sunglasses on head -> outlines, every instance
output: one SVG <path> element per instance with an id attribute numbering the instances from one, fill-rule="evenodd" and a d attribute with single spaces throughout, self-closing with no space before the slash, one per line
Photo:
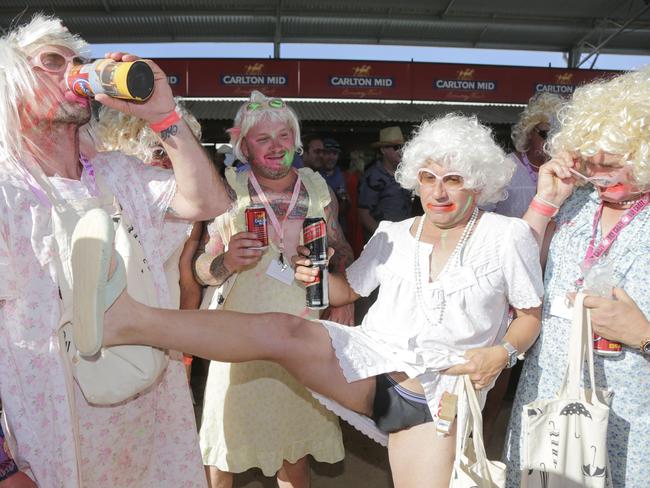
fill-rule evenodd
<path id="1" fill-rule="evenodd" d="M 70 62 L 75 65 L 87 64 L 88 60 L 82 56 L 76 55 L 67 55 L 55 48 L 51 47 L 48 47 L 36 52 L 30 59 L 32 66 L 37 67 L 47 72 L 56 73 L 64 71 Z"/>
<path id="2" fill-rule="evenodd" d="M 281 99 L 277 98 L 273 98 L 262 102 L 250 102 L 246 107 L 247 111 L 254 111 L 259 109 L 265 106 L 269 108 L 276 109 L 281 109 L 285 107 L 285 102 Z"/>
<path id="3" fill-rule="evenodd" d="M 427 168 L 419 168 L 417 175 L 418 182 L 423 186 L 429 186 L 434 184 L 439 180 L 441 181 L 446 190 L 458 190 L 464 188 L 464 178 L 460 173 L 454 172 L 450 172 L 443 175 L 439 175 Z"/>

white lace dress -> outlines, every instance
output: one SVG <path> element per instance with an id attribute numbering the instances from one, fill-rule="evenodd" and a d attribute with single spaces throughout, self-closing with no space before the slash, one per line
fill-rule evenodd
<path id="1" fill-rule="evenodd" d="M 490 346 L 500 342 L 508 327 L 509 306 L 521 309 L 541 306 L 543 284 L 537 244 L 528 225 L 522 220 L 485 212 L 479 221 L 462 254 L 460 266 L 449 266 L 433 283 L 428 280 L 432 245 L 419 243 L 419 260 L 424 300 L 429 319 L 438 324 L 430 326 L 417 299 L 414 266 L 416 242 L 410 231 L 414 218 L 395 223 L 382 222 L 358 259 L 347 270 L 347 280 L 358 295 L 367 296 L 379 286 L 378 298 L 358 328 L 352 328 L 325 321 L 344 375 L 349 382 L 388 372 L 401 371 L 422 382 L 430 410 L 435 422 L 440 398 L 444 391 L 456 392 L 460 384 L 458 377 L 442 375 L 439 371 L 465 361 L 462 354 L 469 349 Z M 376 428 L 372 420 L 351 411 L 328 398 L 314 394 L 322 403 L 377 442 L 386 443 L 387 435 Z"/>

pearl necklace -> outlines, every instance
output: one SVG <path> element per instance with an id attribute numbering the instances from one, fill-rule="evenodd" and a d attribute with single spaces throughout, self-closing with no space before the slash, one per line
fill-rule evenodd
<path id="1" fill-rule="evenodd" d="M 416 299 L 421 309 L 428 324 L 432 326 L 439 325 L 442 321 L 446 306 L 446 302 L 443 294 L 439 310 L 437 320 L 432 320 L 429 315 L 425 305 L 420 268 L 419 249 L 419 245 L 424 223 L 426 216 L 422 215 L 415 236 L 415 258 L 414 267 L 416 287 Z M 453 264 L 460 266 L 462 253 L 469 238 L 478 219 L 479 211 L 477 207 L 475 207 L 469 220 L 462 234 L 460 239 L 442 270 L 440 274 L 444 273 L 448 267 Z"/>

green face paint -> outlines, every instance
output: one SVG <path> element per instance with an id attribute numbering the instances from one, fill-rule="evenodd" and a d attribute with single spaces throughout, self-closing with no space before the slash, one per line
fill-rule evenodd
<path id="1" fill-rule="evenodd" d="M 285 167 L 287 167 L 291 165 L 293 161 L 295 153 L 295 150 L 291 150 L 285 152 L 282 163 Z"/>
<path id="2" fill-rule="evenodd" d="M 470 194 L 468 199 L 461 212 L 459 213 L 457 218 L 447 225 L 443 225 L 445 226 L 435 224 L 437 228 L 444 229 L 449 229 L 453 227 L 464 218 L 468 210 L 473 202 L 473 194 Z"/>

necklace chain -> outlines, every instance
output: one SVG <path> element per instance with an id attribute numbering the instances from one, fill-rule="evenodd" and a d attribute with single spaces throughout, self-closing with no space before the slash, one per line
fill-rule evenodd
<path id="1" fill-rule="evenodd" d="M 414 267 L 416 287 L 416 299 L 421 309 L 428 324 L 432 326 L 438 325 L 442 322 L 446 306 L 446 301 L 443 294 L 438 307 L 438 316 L 436 320 L 432 320 L 429 315 L 424 298 L 422 287 L 422 281 L 420 268 L 419 249 L 420 240 L 424 225 L 425 215 L 423 215 L 420 220 L 416 233 L 415 240 L 416 240 L 414 253 L 415 257 Z M 455 265 L 460 266 L 461 262 L 462 253 L 467 242 L 478 219 L 479 211 L 476 206 L 473 211 L 471 216 L 463 232 L 459 241 L 442 270 L 441 274 L 450 266 Z"/>

